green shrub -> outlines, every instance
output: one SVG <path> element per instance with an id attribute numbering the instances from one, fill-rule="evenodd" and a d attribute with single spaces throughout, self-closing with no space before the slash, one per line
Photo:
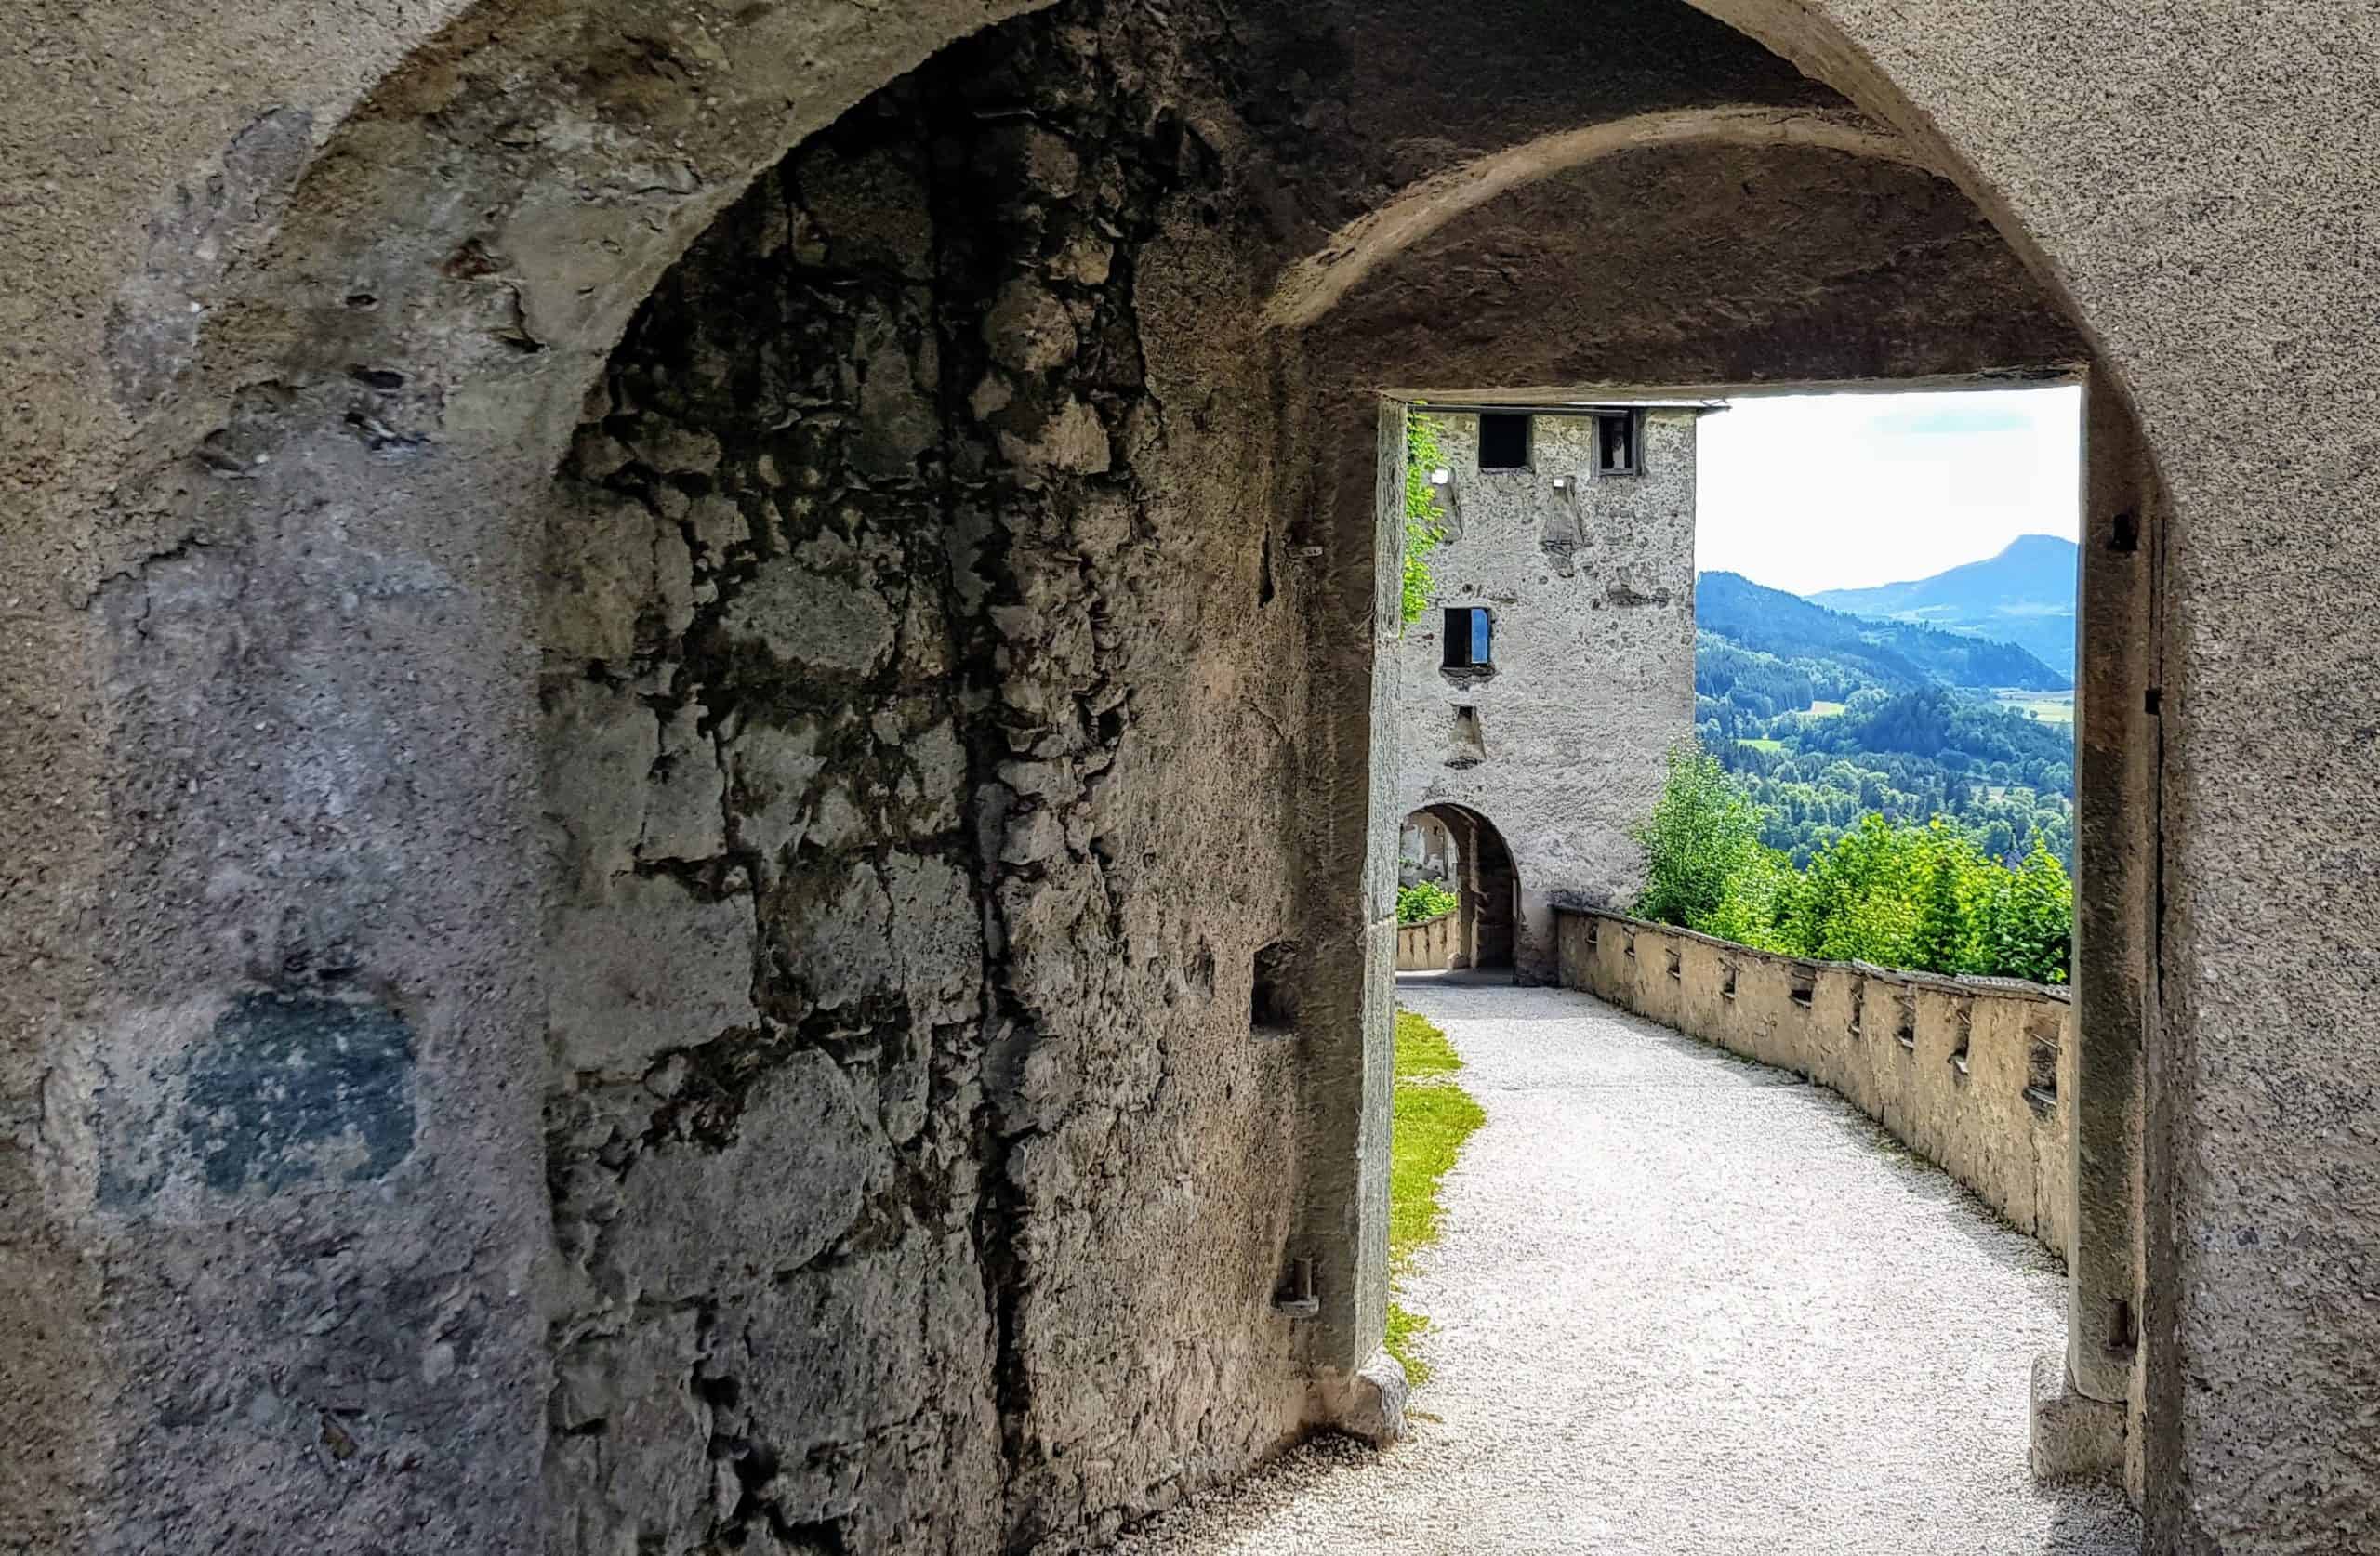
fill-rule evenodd
<path id="1" fill-rule="evenodd" d="M 1400 924 L 1411 924 L 1424 921 L 1456 910 L 1460 904 L 1460 897 L 1434 881 L 1423 880 L 1413 885 L 1400 888 L 1397 900 L 1397 916 Z"/>
<path id="2" fill-rule="evenodd" d="M 1633 909 L 1638 916 L 1676 924 L 1755 945 L 1766 944 L 1778 894 L 1792 877 L 1781 858 L 1760 844 L 1758 813 L 1715 759 L 1689 743 L 1671 752 L 1667 782 L 1649 819 L 1632 835 L 1647 849 L 1647 884 Z"/>
<path id="3" fill-rule="evenodd" d="M 2042 839 L 2015 870 L 1997 863 L 1976 838 L 1941 815 L 1921 827 L 1867 813 L 1811 856 L 1808 866 L 1797 874 L 1782 855 L 1759 844 L 1761 814 L 1715 760 L 1690 745 L 1673 753 L 1664 793 L 1636 837 L 1647 849 L 1647 884 L 1634 913 L 1760 949 L 1830 960 L 1856 960 L 1897 969 L 2021 978 L 2051 984 L 2068 980 L 2073 891 L 2064 867 Z"/>

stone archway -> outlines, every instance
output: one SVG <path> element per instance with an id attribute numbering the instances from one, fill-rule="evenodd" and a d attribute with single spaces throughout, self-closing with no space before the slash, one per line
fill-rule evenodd
<path id="1" fill-rule="evenodd" d="M 7 536 L 12 571 L 46 583 L 9 600 L 23 835 L 0 997 L 22 1040 L 7 1074 L 33 1146 L 8 1158 L 33 1341 L 0 1360 L 40 1481 L 12 1511 L 44 1544 L 160 1506 L 192 1509 L 173 1537 L 225 1545 L 268 1525 L 337 1539 L 400 1523 L 475 1549 L 535 1544 L 549 1360 L 538 1275 L 548 1250 L 536 614 L 555 467 L 628 319 L 690 242 L 786 149 L 1003 7 L 503 3 L 339 19 L 338 80 L 385 78 L 362 106 L 311 64 L 278 59 L 237 10 L 69 47 L 82 63 L 11 103 L 71 134 L 34 237 L 7 250 L 32 350 L 36 523 Z M 2246 1538 L 2265 1485 L 2291 1476 L 2318 1492 L 2272 1515 L 2312 1544 L 2370 1471 L 2337 1462 L 2371 1352 L 2348 1279 L 2374 1223 L 2359 1200 L 2302 1186 L 2362 1180 L 2353 1097 L 2371 915 L 2325 883 L 2370 864 L 2368 719 L 2339 716 L 2339 688 L 2366 685 L 2355 636 L 2324 629 L 2369 591 L 2369 527 L 2341 522 L 2307 546 L 2304 514 L 2352 510 L 2373 483 L 2348 439 L 2299 437 L 2359 398 L 2369 363 L 2334 338 L 2363 300 L 2333 218 L 2365 186 L 2338 146 L 2360 23 L 2328 6 L 2146 33 L 2128 16 L 1990 2 L 1939 20 L 1844 0 L 1706 0 L 1950 173 L 2082 330 L 2106 385 L 2092 444 L 2145 500 L 2092 502 L 2091 544 L 2130 582 L 2089 606 L 2114 654 L 2085 758 L 2115 765 L 2134 804 L 2097 856 L 2158 890 L 2111 892 L 2099 943 L 2128 968 L 2108 1075 L 2149 1121 L 2144 1215 L 2124 1136 L 2084 1146 L 2108 1175 L 2109 1226 L 2143 1226 L 2149 1478 L 2167 1542 Z M 1574 6 L 1483 15 L 1466 49 L 1440 49 L 1441 14 L 1392 7 L 1298 14 L 1235 16 L 1183 46 L 1236 50 L 1246 99 L 1180 115 L 1183 224 L 1160 228 L 1135 284 L 1203 320 L 1156 352 L 1147 429 L 1217 416 L 1241 442 L 1192 454 L 1245 478 L 1168 529 L 1062 492 L 999 607 L 1044 613 L 1095 534 L 1117 559 L 1181 550 L 1230 584 L 1164 629 L 1204 651 L 1278 600 L 1342 645 L 1379 619 L 1381 536 L 1368 517 L 1317 523 L 1280 471 L 1341 459 L 1368 488 L 1374 430 L 1300 424 L 1330 388 L 1310 337 L 1270 346 L 1245 331 L 1285 266 L 1402 189 L 1562 132 L 1648 111 L 1808 106 L 1813 82 L 1662 7 Z M 1360 1210 L 1385 1120 L 1360 1084 L 1378 890 L 1328 868 L 1196 937 L 1120 890 L 1145 835 L 1189 859 L 1260 809 L 1246 792 L 1145 776 L 1217 744 L 1250 758 L 1302 861 L 1366 858 L 1369 645 L 1200 663 L 1205 679 L 1051 674 L 1030 712 L 1101 731 L 1200 682 L 1201 720 L 1149 723 L 1108 762 L 1004 726 L 968 762 L 1108 794 L 1093 816 L 1027 806 L 992 819 L 1020 930 L 1052 943 L 1105 916 L 1077 971 L 1031 988 L 1051 1009 L 1094 988 L 1150 1010 L 1236 1000 L 1256 948 L 1298 940 L 1312 966 L 1296 1067 L 1220 1048 L 1106 1052 L 1088 1070 L 1019 1037 L 988 1063 L 1018 1177 L 1056 1201 L 1107 1159 L 1064 1119 L 1078 1096 L 1130 1097 L 1130 1065 L 1219 1075 L 1245 1126 L 1302 1087 L 1267 1155 L 1198 1167 L 1210 1219 L 1264 1221 L 1251 1180 L 1293 1178 L 1316 1308 L 1262 1407 L 1276 1420 L 1326 1419 L 1373 1323 L 1379 1257 Z M 1015 1528 L 1095 1530 L 1183 1484 L 1157 1436 L 1065 1457 L 1122 1400 L 1210 1395 L 1028 1282 L 988 1308 L 1020 1453 L 1111 1470 L 1065 1503 L 1054 1468 L 1016 1495 Z M 370 1036 L 357 1116 L 229 1109 L 313 1167 L 248 1179 L 178 1127 L 185 1101 L 304 1030 Z M 1199 1436 L 1202 1418 L 1166 1428 L 1221 1475 L 1264 1451 L 1247 1417 Z M 1082 604 L 1065 653 L 1095 660 L 1140 579 Z M 2233 41 L 2256 112 L 2201 90 L 2210 40 Z M 1119 1212 L 1160 1242 L 1172 1159 Z M 1015 426 L 1021 447 L 1088 455 L 1082 417 L 1054 404 L 1055 439 Z M 2241 405 L 2254 406 L 2290 458 L 2234 459 Z M 1096 97 L 1115 82 L 1047 57 L 1017 65 Z M 1227 257 L 1189 230 L 1258 211 Z M 405 1470 L 334 1485 L 311 1444 L 340 1464 Z M 654 1504 L 677 1506 L 698 1477 L 674 1459 Z M 156 92 L 192 59 L 218 61 L 189 92 Z M 1313 671 L 1308 703 L 1249 696 Z M 664 1344 L 628 1358 L 657 1374 L 687 1364 Z M 228 133 L 224 104 L 282 103 Z M 121 138 L 90 115 L 141 103 Z"/>
<path id="2" fill-rule="evenodd" d="M 1522 882 L 1509 846 L 1489 818 L 1465 806 L 1434 802 L 1412 813 L 1438 823 L 1452 839 L 1454 870 L 1451 882 L 1461 901 L 1449 969 L 1461 970 L 1494 970 L 1514 969 L 1520 929 Z"/>
<path id="3" fill-rule="evenodd" d="M 1333 180 L 1276 178 L 1269 109 L 1233 103 L 1183 45 L 1108 17 L 995 33 L 922 96 L 864 98 L 939 40 L 932 20 L 832 13 L 849 32 L 664 33 L 508 11 L 462 24 L 379 91 L 311 162 L 246 297 L 245 327 L 203 337 L 193 387 L 156 414 L 186 419 L 208 458 L 203 521 L 233 544 L 161 561 L 112 605 L 129 748 L 172 749 L 256 724 L 293 732 L 270 771 L 175 822 L 191 852 L 262 851 L 249 828 L 335 810 L 338 822 L 276 847 L 292 881 L 341 881 L 359 860 L 403 890 L 258 888 L 231 907 L 276 997 L 400 1010 L 417 1060 L 404 1192 L 263 1204 L 224 1245 L 228 1268 L 274 1269 L 285 1214 L 341 1214 L 376 1256 L 410 1265 L 425 1242 L 461 1239 L 480 1252 L 438 1292 L 346 1270 L 404 1332 L 470 1313 L 469 1403 L 389 1392 L 384 1417 L 456 1418 L 522 1451 L 455 1461 L 451 1539 L 488 1545 L 542 1478 L 572 1538 L 705 1539 L 761 1520 L 854 1541 L 1072 1541 L 1319 1422 L 1386 1426 L 1363 1366 L 1380 1339 L 1379 1100 L 1359 1080 L 1385 1005 L 1361 960 L 1370 735 L 1362 697 L 1383 556 L 1368 533 L 1301 518 L 1311 407 L 1339 404 L 1319 338 L 1267 337 L 1262 314 L 1294 236 L 1322 237 Z M 954 1453 L 931 1495 L 836 1479 L 873 1441 L 847 1398 L 795 1386 L 838 1358 L 787 1347 L 787 1296 L 888 1330 L 886 1397 L 948 1400 L 907 1420 L 902 1453 Z M 909 147 L 744 190 L 775 154 L 855 102 L 865 126 L 914 112 Z M 1289 1022 L 1215 1024 L 1268 955 L 1308 984 Z M 195 1495 L 213 1518 L 278 1497 L 323 1521 L 377 1515 L 270 1479 Z M 797 1134 L 816 1151 L 788 1183 L 817 1213 L 747 1193 L 743 1161 Z M 882 305 L 867 319 L 753 310 L 742 293 L 787 282 Z M 1114 1449 L 1081 1390 L 1186 1398 Z M 809 48 L 832 75 L 789 117 L 760 112 L 770 72 Z M 190 705 L 165 694 L 246 630 L 272 646 Z M 1199 1185 L 1199 1235 L 1170 1235 L 1144 1158 Z M 344 1341 L 257 1334 L 256 1367 L 338 1365 Z M 1761 101 L 1816 95 L 1748 48 L 1726 63 Z M 1482 883 L 1477 956 L 1504 960 L 1509 890 Z M 795 777 L 825 762 L 902 797 L 834 795 Z M 1736 152 L 1844 155 L 1832 142 L 1720 135 Z M 190 1459 L 163 1450 L 123 1490 L 137 1504 Z M 1222 832 L 1285 868 L 1211 864 Z M 202 1323 L 243 1334 L 264 1321 L 227 1297 Z M 534 1266 L 560 1284 L 533 1309 L 514 1271 Z M 983 162 L 939 166 L 945 142 L 984 149 Z M 1597 83 L 1580 114 L 1633 106 Z M 839 938 L 794 903 L 835 906 Z M 1691 69 L 1649 88 L 1691 97 Z"/>

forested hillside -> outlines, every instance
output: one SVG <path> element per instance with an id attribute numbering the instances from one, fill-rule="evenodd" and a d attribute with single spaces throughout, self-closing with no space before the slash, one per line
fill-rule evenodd
<path id="1" fill-rule="evenodd" d="M 1863 620 L 1753 583 L 1734 573 L 1700 574 L 1697 587 L 1697 621 L 1700 629 L 1783 658 L 1833 660 L 1863 676 L 1863 683 L 1902 692 L 1931 684 L 2063 692 L 2072 685 L 2069 676 L 2016 644 L 1915 624 Z"/>
<path id="2" fill-rule="evenodd" d="M 2071 725 L 2043 721 L 2003 705 L 1994 692 L 2017 689 L 2054 705 L 2069 681 L 2017 645 L 1908 624 L 1861 621 L 1729 574 L 1704 574 L 1698 582 L 1697 724 L 1703 745 L 1737 778 L 1757 809 L 1761 840 L 1802 866 L 1871 811 L 1893 823 L 1923 824 L 1943 815 L 1991 858 L 2014 864 L 2040 844 L 2071 867 L 2073 749 Z"/>

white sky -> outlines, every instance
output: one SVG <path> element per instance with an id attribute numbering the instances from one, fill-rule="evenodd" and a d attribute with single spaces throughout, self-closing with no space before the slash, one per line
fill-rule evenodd
<path id="1" fill-rule="evenodd" d="M 2079 506 L 2081 389 L 2068 386 L 2043 389 L 1886 394 L 1837 394 L 1742 399 L 1701 422 L 1699 438 L 1698 570 L 1737 572 L 1760 584 L 1800 594 L 1915 579 L 1995 554 L 2021 534 L 2044 533 L 2075 539 Z"/>

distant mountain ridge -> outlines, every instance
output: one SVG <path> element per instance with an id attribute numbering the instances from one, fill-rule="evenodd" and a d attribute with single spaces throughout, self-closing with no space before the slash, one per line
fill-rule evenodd
<path id="1" fill-rule="evenodd" d="M 1863 619 L 1751 581 L 1734 573 L 1715 572 L 1698 575 L 1695 621 L 1699 631 L 1726 638 L 1742 649 L 1783 660 L 1822 660 L 1842 664 L 1851 679 L 1902 692 L 1937 685 L 1973 689 L 2013 688 L 2059 692 L 2071 688 L 2071 675 L 2016 643 L 1913 623 Z"/>
<path id="2" fill-rule="evenodd" d="M 1871 587 L 1821 591 L 1806 598 L 1815 604 L 1864 618 L 1930 626 L 2002 640 L 2020 646 L 2070 679 L 2074 667 L 2075 605 L 2079 548 L 2074 542 L 2052 534 L 2021 535 L 1994 557 L 1947 570 L 1929 577 Z"/>

